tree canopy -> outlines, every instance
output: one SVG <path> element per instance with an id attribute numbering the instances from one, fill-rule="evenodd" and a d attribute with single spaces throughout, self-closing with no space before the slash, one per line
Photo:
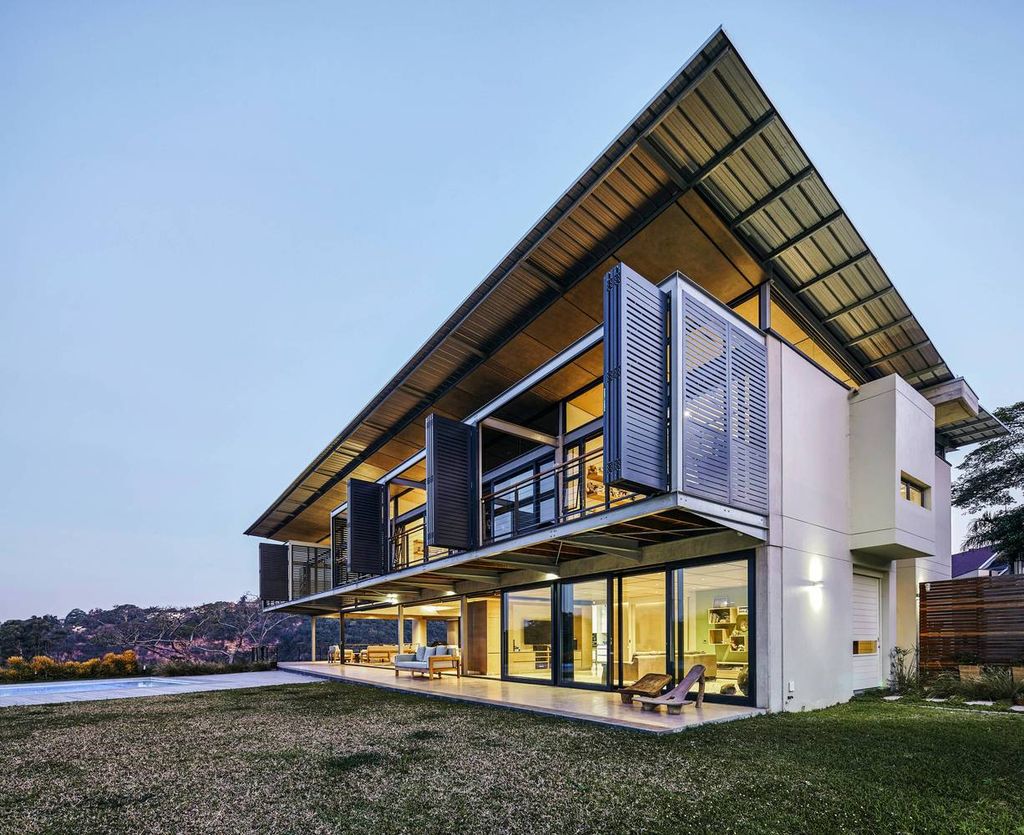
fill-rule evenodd
<path id="1" fill-rule="evenodd" d="M 952 489 L 952 504 L 970 513 L 979 514 L 972 522 L 964 547 L 973 548 L 991 545 L 1010 565 L 1024 561 L 1024 507 L 1021 503 L 1021 491 L 1024 486 L 1024 400 L 1013 405 L 994 410 L 993 415 L 1007 427 L 1008 435 L 985 442 L 967 455 L 959 468 L 960 473 Z"/>

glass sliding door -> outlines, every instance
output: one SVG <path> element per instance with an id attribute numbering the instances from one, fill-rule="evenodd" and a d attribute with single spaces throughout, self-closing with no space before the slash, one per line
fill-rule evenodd
<path id="1" fill-rule="evenodd" d="M 567 685 L 605 687 L 610 685 L 609 645 L 610 641 L 609 579 L 602 578 L 560 584 L 559 599 L 559 642 L 560 672 L 559 683 Z"/>
<path id="2" fill-rule="evenodd" d="M 695 664 L 703 664 L 707 670 L 707 694 L 745 701 L 754 699 L 752 667 L 754 653 L 753 640 L 751 559 L 739 559 L 707 563 L 676 569 L 677 597 L 676 615 L 679 652 L 677 676 L 684 675 Z"/>
<path id="3" fill-rule="evenodd" d="M 666 570 L 656 572 L 621 576 L 617 617 L 617 637 L 615 657 L 616 684 L 626 687 L 649 673 L 666 673 L 668 668 L 667 581 Z"/>
<path id="4" fill-rule="evenodd" d="M 505 677 L 531 680 L 551 683 L 553 671 L 553 651 L 554 631 L 552 597 L 554 589 L 549 585 L 543 587 L 505 592 L 503 597 L 504 609 L 504 624 L 503 657 Z"/>

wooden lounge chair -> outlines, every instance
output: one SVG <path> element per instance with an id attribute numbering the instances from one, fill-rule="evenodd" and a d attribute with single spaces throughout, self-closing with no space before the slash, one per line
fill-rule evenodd
<path id="1" fill-rule="evenodd" d="M 688 692 L 694 684 L 699 682 L 699 690 L 696 702 L 698 708 L 702 706 L 705 688 L 705 669 L 703 665 L 698 664 L 693 666 L 676 687 L 661 696 L 655 697 L 648 697 L 638 696 L 637 700 L 641 705 L 643 711 L 655 711 L 662 706 L 666 706 L 669 714 L 679 714 L 684 706 L 688 704 L 687 696 Z"/>
<path id="2" fill-rule="evenodd" d="M 655 697 L 659 696 L 664 688 L 671 683 L 671 677 L 664 674 L 648 673 L 630 685 L 618 691 L 624 704 L 632 704 L 634 696 Z"/>

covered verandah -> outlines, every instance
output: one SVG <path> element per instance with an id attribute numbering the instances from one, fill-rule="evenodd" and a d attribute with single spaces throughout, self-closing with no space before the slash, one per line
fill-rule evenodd
<path id="1" fill-rule="evenodd" d="M 641 711 L 639 705 L 624 705 L 616 692 L 578 689 L 464 676 L 444 675 L 438 680 L 403 673 L 397 677 L 393 670 L 361 665 L 320 662 L 280 662 L 280 669 L 327 679 L 450 700 L 489 705 L 660 734 L 673 733 L 706 724 L 736 720 L 762 714 L 764 710 L 755 707 L 704 702 L 702 706 L 688 705 L 679 716 Z"/>

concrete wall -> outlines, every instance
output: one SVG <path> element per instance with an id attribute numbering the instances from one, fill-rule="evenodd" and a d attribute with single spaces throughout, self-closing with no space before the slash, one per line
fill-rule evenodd
<path id="1" fill-rule="evenodd" d="M 759 637 L 767 626 L 768 645 L 763 663 L 767 663 L 768 708 L 790 710 L 823 707 L 849 698 L 852 684 L 850 659 L 852 562 L 849 547 L 850 461 L 848 391 L 788 346 L 773 338 L 769 342 L 771 449 L 772 486 L 769 542 L 762 555 L 767 580 L 760 606 L 770 606 L 768 618 L 778 623 L 759 622 Z"/>
<path id="2" fill-rule="evenodd" d="M 855 572 L 877 577 L 880 582 L 879 654 L 880 679 L 885 677 L 891 647 L 917 644 L 917 583 L 950 574 L 949 466 L 934 454 L 934 407 L 901 379 L 893 376 L 870 382 L 853 394 L 778 339 L 769 339 L 769 384 L 771 500 L 768 542 L 758 550 L 758 659 L 762 706 L 775 710 L 814 709 L 847 700 L 852 693 L 852 579 Z M 900 496 L 900 480 L 905 475 L 928 487 L 927 508 L 918 507 Z"/>
<path id="3" fill-rule="evenodd" d="M 888 558 L 911 558 L 935 555 L 935 504 L 934 407 L 901 378 L 892 375 L 866 384 L 850 397 L 850 476 L 851 494 L 850 517 L 851 549 Z M 902 498 L 900 490 L 901 479 L 905 476 L 928 487 L 924 508 Z"/>

